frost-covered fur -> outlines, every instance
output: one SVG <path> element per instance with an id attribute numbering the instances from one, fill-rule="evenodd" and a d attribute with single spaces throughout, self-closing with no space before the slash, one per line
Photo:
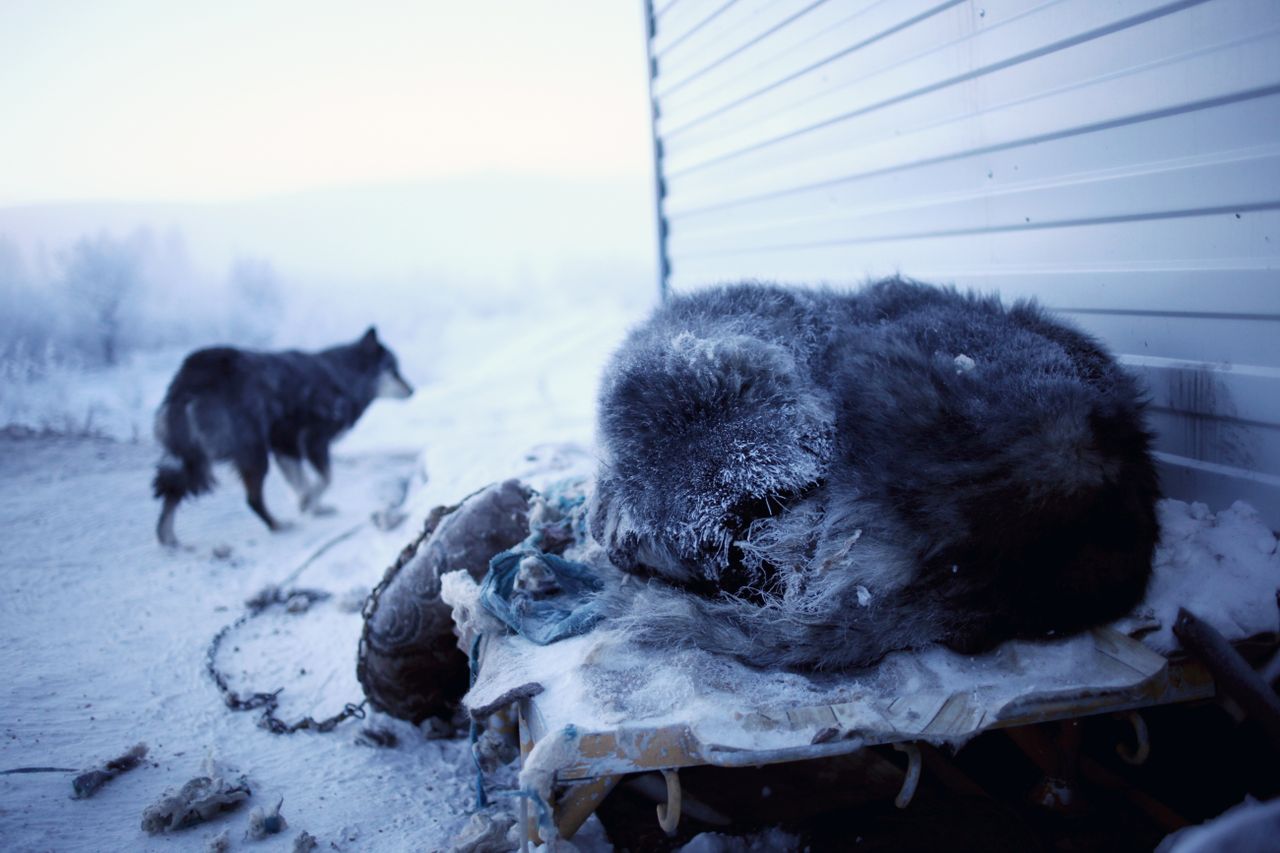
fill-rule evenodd
<path id="1" fill-rule="evenodd" d="M 1143 596 L 1157 532 L 1154 509 L 1158 491 L 1138 388 L 1098 343 L 1026 302 L 1006 308 L 997 300 L 895 279 L 852 293 L 743 284 L 673 298 L 628 338 L 606 371 L 599 398 L 599 438 L 603 455 L 591 515 L 592 533 L 619 567 L 655 580 L 622 586 L 606 604 L 614 617 L 656 644 L 693 644 L 764 666 L 835 668 L 871 664 L 891 650 L 939 642 L 964 651 L 982 650 L 1010 637 L 1072 632 L 1122 616 Z"/>

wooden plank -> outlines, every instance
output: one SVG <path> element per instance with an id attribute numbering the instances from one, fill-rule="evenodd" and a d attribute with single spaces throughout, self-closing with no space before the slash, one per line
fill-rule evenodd
<path id="1" fill-rule="evenodd" d="M 796 729 L 806 729 L 816 731 L 836 725 L 837 719 L 829 706 L 822 705 L 809 707 L 795 708 L 787 711 L 787 716 L 792 727 Z"/>

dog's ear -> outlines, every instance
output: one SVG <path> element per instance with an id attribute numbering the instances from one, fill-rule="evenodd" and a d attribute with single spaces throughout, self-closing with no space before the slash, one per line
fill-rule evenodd
<path id="1" fill-rule="evenodd" d="M 375 327 L 371 325 L 361 338 L 359 344 L 363 349 L 371 351 L 376 350 L 379 345 Z"/>

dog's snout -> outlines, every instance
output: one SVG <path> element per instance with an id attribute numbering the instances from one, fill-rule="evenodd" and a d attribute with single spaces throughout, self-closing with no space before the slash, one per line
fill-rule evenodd
<path id="1" fill-rule="evenodd" d="M 397 367 L 392 370 L 392 375 L 394 379 L 399 385 L 404 397 L 409 397 L 414 393 L 415 389 L 403 376 L 399 371 Z"/>
<path id="2" fill-rule="evenodd" d="M 382 397 L 403 399 L 410 397 L 415 390 L 395 369 L 383 371 L 379 378 L 377 392 L 377 396 Z"/>

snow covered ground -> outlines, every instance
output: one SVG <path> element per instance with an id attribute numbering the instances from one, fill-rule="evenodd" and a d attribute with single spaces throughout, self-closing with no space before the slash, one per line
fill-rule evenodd
<path id="1" fill-rule="evenodd" d="M 226 827 L 234 849 L 286 850 L 301 829 L 320 839 L 322 850 L 438 849 L 447 845 L 473 809 L 473 777 L 464 742 L 430 739 L 410 725 L 385 718 L 346 723 L 331 734 L 273 735 L 255 726 L 256 712 L 228 712 L 204 669 L 205 650 L 215 633 L 243 613 L 243 602 L 266 585 L 284 582 L 325 590 L 335 596 L 298 615 L 272 609 L 228 638 L 218 662 L 238 691 L 270 691 L 282 686 L 280 717 L 329 716 L 362 696 L 353 673 L 360 615 L 341 609 L 377 582 L 432 505 L 454 500 L 486 482 L 558 464 L 553 448 L 586 451 L 590 441 L 596 375 L 607 354 L 648 305 L 607 300 L 572 311 L 475 315 L 433 330 L 429 340 L 390 340 L 419 392 L 408 401 L 378 401 L 335 450 L 334 517 L 297 519 L 290 493 L 274 471 L 267 481 L 267 503 L 297 526 L 272 536 L 245 507 L 232 471 L 218 471 L 223 487 L 178 511 L 177 532 L 190 549 L 167 553 L 154 542 L 155 504 L 148 489 L 157 450 L 143 428 L 175 364 L 127 366 L 138 394 L 102 393 L 112 434 L 139 441 L 29 436 L 0 438 L 0 681 L 0 850 L 198 850 Z M 288 829 L 263 843 L 243 841 L 249 807 L 189 830 L 150 837 L 139 828 L 142 810 L 165 792 L 198 775 L 207 755 L 247 775 L 254 793 L 248 805 L 270 807 L 283 796 Z M 72 772 L 3 773 L 29 767 L 89 769 L 142 741 L 151 749 L 146 762 L 83 801 L 70 799 Z M 409 520 L 386 533 L 368 521 L 371 513 L 401 501 Z M 369 725 L 391 730 L 399 740 L 395 749 L 358 745 L 356 738 Z M 50 392 L 40 406 L 73 411 L 75 400 Z M 88 390 L 121 377 L 79 378 Z M 329 543 L 322 559 L 303 564 Z"/>

